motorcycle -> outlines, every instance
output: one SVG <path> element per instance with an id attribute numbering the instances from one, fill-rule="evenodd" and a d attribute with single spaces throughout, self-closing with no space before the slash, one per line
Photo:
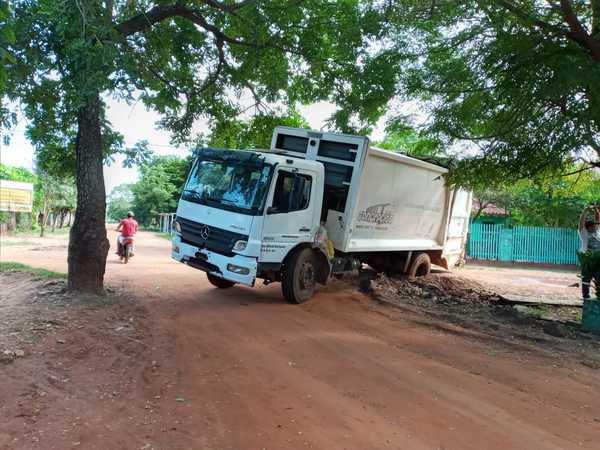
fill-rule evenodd
<path id="1" fill-rule="evenodd" d="M 119 247 L 119 256 L 121 261 L 125 264 L 127 264 L 130 257 L 133 256 L 133 247 L 134 241 L 133 237 L 125 237 L 121 240 L 121 244 Z"/>

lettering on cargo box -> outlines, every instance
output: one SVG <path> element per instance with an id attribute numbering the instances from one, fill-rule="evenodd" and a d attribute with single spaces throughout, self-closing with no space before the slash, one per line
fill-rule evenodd
<path id="1" fill-rule="evenodd" d="M 379 204 L 371 206 L 359 212 L 358 221 L 363 222 L 379 225 L 384 225 L 392 223 L 396 212 L 396 207 L 390 203 L 383 204 Z"/>

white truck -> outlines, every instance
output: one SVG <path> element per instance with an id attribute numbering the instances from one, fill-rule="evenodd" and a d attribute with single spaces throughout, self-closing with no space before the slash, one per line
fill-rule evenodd
<path id="1" fill-rule="evenodd" d="M 206 272 L 209 281 L 218 288 L 229 288 L 238 283 L 253 287 L 257 279 L 263 279 L 264 283 L 281 282 L 284 297 L 291 303 L 302 303 L 313 295 L 316 284 L 325 284 L 330 276 L 357 269 L 367 264 L 377 271 L 404 273 L 414 276 L 429 274 L 431 262 L 449 269 L 461 260 L 466 242 L 471 204 L 471 192 L 449 189 L 445 183 L 445 168 L 414 158 L 370 146 L 368 138 L 364 137 L 277 126 L 274 132 L 270 151 L 203 149 L 197 151 L 178 206 L 172 242 L 172 258 Z"/>

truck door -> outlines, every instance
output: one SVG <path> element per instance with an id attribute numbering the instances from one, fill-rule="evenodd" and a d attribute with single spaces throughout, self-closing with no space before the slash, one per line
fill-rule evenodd
<path id="1" fill-rule="evenodd" d="M 470 213 L 471 215 L 472 193 L 469 191 L 458 189 L 454 191 L 450 210 L 444 243 L 443 256 L 447 263 L 449 269 L 458 264 L 464 256 L 465 248 L 467 242 Z"/>
<path id="2" fill-rule="evenodd" d="M 289 167 L 279 167 L 275 175 L 273 186 L 269 195 L 263 225 L 263 232 L 260 262 L 281 262 L 292 248 L 302 242 L 312 242 L 317 231 L 321 203 L 317 197 L 318 192 L 315 172 Z"/>

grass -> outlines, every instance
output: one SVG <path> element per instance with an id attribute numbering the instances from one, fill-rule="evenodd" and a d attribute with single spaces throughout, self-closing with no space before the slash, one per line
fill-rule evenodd
<path id="1" fill-rule="evenodd" d="M 15 262 L 0 262 L 0 273 L 10 273 L 19 272 L 28 273 L 34 275 L 38 279 L 53 279 L 57 278 L 64 279 L 68 276 L 66 274 L 52 271 L 40 268 L 36 268 L 23 264 Z"/>
<path id="2" fill-rule="evenodd" d="M 40 238 L 40 230 L 39 226 L 34 229 L 19 229 L 13 230 L 5 235 L 7 237 L 15 237 Z M 45 232 L 45 237 L 54 236 L 59 236 L 68 234 L 70 231 L 70 227 L 60 228 L 56 228 L 53 232 L 51 227 L 46 227 Z"/>

